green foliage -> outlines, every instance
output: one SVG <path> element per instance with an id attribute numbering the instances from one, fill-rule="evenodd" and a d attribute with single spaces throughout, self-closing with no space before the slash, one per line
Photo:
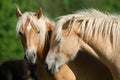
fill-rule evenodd
<path id="1" fill-rule="evenodd" d="M 72 13 L 78 10 L 83 9 L 93 8 L 98 9 L 102 11 L 106 11 L 114 13 L 116 12 L 118 13 L 120 8 L 120 4 L 119 6 L 120 0 L 0 0 L 0 62 L 3 61 L 13 59 L 19 59 L 23 58 L 24 52 L 23 54 L 23 49 L 19 38 L 16 38 L 16 31 L 15 31 L 17 20 L 15 13 L 16 7 L 16 5 L 18 5 L 22 12 L 29 11 L 36 11 L 40 6 L 43 10 L 44 15 L 48 16 L 49 18 L 54 19 L 59 16 L 67 14 Z"/>

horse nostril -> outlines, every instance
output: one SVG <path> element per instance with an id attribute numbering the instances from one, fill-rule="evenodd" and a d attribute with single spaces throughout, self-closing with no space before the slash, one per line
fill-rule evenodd
<path id="1" fill-rule="evenodd" d="M 26 54 L 24 57 L 25 60 L 27 60 Z"/>
<path id="2" fill-rule="evenodd" d="M 46 62 L 45 61 L 44 65 L 47 70 L 48 70 L 48 66 Z"/>

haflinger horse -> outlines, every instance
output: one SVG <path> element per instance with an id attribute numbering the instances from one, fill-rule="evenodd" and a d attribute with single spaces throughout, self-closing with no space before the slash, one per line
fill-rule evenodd
<path id="1" fill-rule="evenodd" d="M 17 10 L 16 14 L 18 18 L 18 21 L 16 29 L 18 34 L 21 36 L 21 40 L 24 48 L 25 54 L 25 58 L 28 62 L 33 64 L 34 63 L 36 62 L 37 66 L 38 64 L 37 73 L 39 80 L 53 80 L 54 77 L 57 80 L 75 80 L 75 77 L 78 80 L 112 80 L 111 75 L 106 67 L 95 59 L 88 55 L 82 54 L 78 55 L 78 56 L 74 61 L 69 64 L 69 68 L 67 65 L 65 65 L 61 67 L 59 72 L 58 72 L 53 75 L 52 75 L 45 70 L 44 63 L 49 47 L 51 37 L 51 33 L 52 33 L 55 27 L 54 22 L 51 22 L 48 18 L 43 15 L 42 16 L 42 11 L 41 9 L 39 10 L 35 13 L 27 12 L 23 14 L 21 12 L 19 9 L 18 7 Z M 80 64 L 76 63 L 79 59 L 79 63 Z M 86 57 L 87 59 L 87 60 L 85 59 Z M 72 71 L 70 69 L 71 67 Z M 79 58 L 80 56 L 80 60 Z M 89 63 L 88 61 L 89 59 Z M 74 71 L 74 75 L 73 73 Z"/>
<path id="2" fill-rule="evenodd" d="M 25 55 L 25 57 L 26 61 L 32 64 L 37 64 L 37 74 L 38 80 L 76 80 L 75 76 L 73 72 L 71 70 L 66 64 L 61 67 L 59 72 L 55 73 L 56 74 L 51 74 L 48 72 L 47 71 L 44 66 L 44 61 L 48 51 L 49 47 L 49 43 L 50 43 L 49 41 L 51 33 L 54 27 L 54 23 L 50 22 L 50 20 L 46 17 L 42 15 L 42 9 L 40 8 L 36 13 L 34 12 L 29 12 L 21 13 L 20 9 L 17 6 L 16 15 L 18 19 L 18 22 L 16 28 L 16 33 L 20 35 L 22 44 L 24 49 Z"/>
<path id="3" fill-rule="evenodd" d="M 60 17 L 57 23 L 56 24 L 55 30 L 53 32 L 51 38 L 50 48 L 45 61 L 47 66 L 48 66 L 48 70 L 52 72 L 53 73 L 57 72 L 62 65 L 68 62 L 76 57 L 78 51 L 84 51 L 88 54 L 92 55 L 92 56 L 100 61 L 106 65 L 109 69 L 110 70 L 114 80 L 120 80 L 120 46 L 119 48 L 120 42 L 120 17 L 117 15 L 111 15 L 107 13 L 103 13 L 97 10 L 93 9 L 89 9 L 84 11 L 84 10 L 74 14 L 71 14 Z M 78 62 L 79 64 L 79 61 Z"/>

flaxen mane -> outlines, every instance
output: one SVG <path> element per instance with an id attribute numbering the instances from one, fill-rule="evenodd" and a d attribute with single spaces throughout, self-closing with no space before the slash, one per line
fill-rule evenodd
<path id="1" fill-rule="evenodd" d="M 34 12 L 27 12 L 23 14 L 22 15 L 19 19 L 16 27 L 16 33 L 18 34 L 21 27 L 24 27 L 26 20 L 29 19 L 31 24 L 32 22 L 34 24 L 34 28 L 35 26 L 37 30 L 40 30 L 40 45 L 43 46 L 44 45 L 46 40 L 48 36 L 48 34 L 46 26 L 46 22 L 51 23 L 51 26 L 52 24 L 54 28 L 54 22 L 50 22 L 50 20 L 46 17 L 42 15 L 40 19 L 36 19 L 38 18 L 36 17 Z"/>
<path id="2" fill-rule="evenodd" d="M 118 15 L 112 15 L 103 13 L 94 9 L 89 9 L 91 10 L 87 10 L 75 13 L 76 14 L 70 14 L 65 16 L 61 16 L 58 21 L 56 25 L 56 29 L 54 34 L 58 33 L 57 34 L 57 37 L 61 36 L 60 35 L 60 33 L 62 30 L 63 25 L 68 21 L 72 20 L 73 18 L 73 20 L 72 24 L 68 24 L 72 26 L 73 25 L 77 23 L 81 23 L 80 24 L 78 28 L 79 36 L 87 42 L 89 38 L 90 39 L 92 38 L 97 39 L 102 36 L 102 38 L 103 40 L 107 38 L 108 40 L 108 37 L 111 43 L 113 48 L 115 49 L 119 47 L 120 43 L 119 44 L 120 38 L 120 16 Z"/>

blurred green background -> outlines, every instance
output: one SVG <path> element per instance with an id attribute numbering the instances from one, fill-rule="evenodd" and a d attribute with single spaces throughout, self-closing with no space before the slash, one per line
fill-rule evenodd
<path id="1" fill-rule="evenodd" d="M 0 0 L 0 62 L 8 60 L 11 60 L 22 59 L 24 54 L 23 55 L 23 50 L 19 37 L 17 39 L 16 34 L 16 27 L 17 19 L 15 14 L 16 12 L 16 5 L 18 5 L 22 12 L 29 11 L 36 11 L 41 7 L 43 10 L 44 15 L 45 15 L 49 18 L 55 20 L 56 17 L 67 14 L 72 13 L 78 10 L 85 9 L 93 8 L 98 9 L 101 11 L 105 11 L 112 13 L 118 13 L 119 15 L 120 9 L 120 0 Z"/>

